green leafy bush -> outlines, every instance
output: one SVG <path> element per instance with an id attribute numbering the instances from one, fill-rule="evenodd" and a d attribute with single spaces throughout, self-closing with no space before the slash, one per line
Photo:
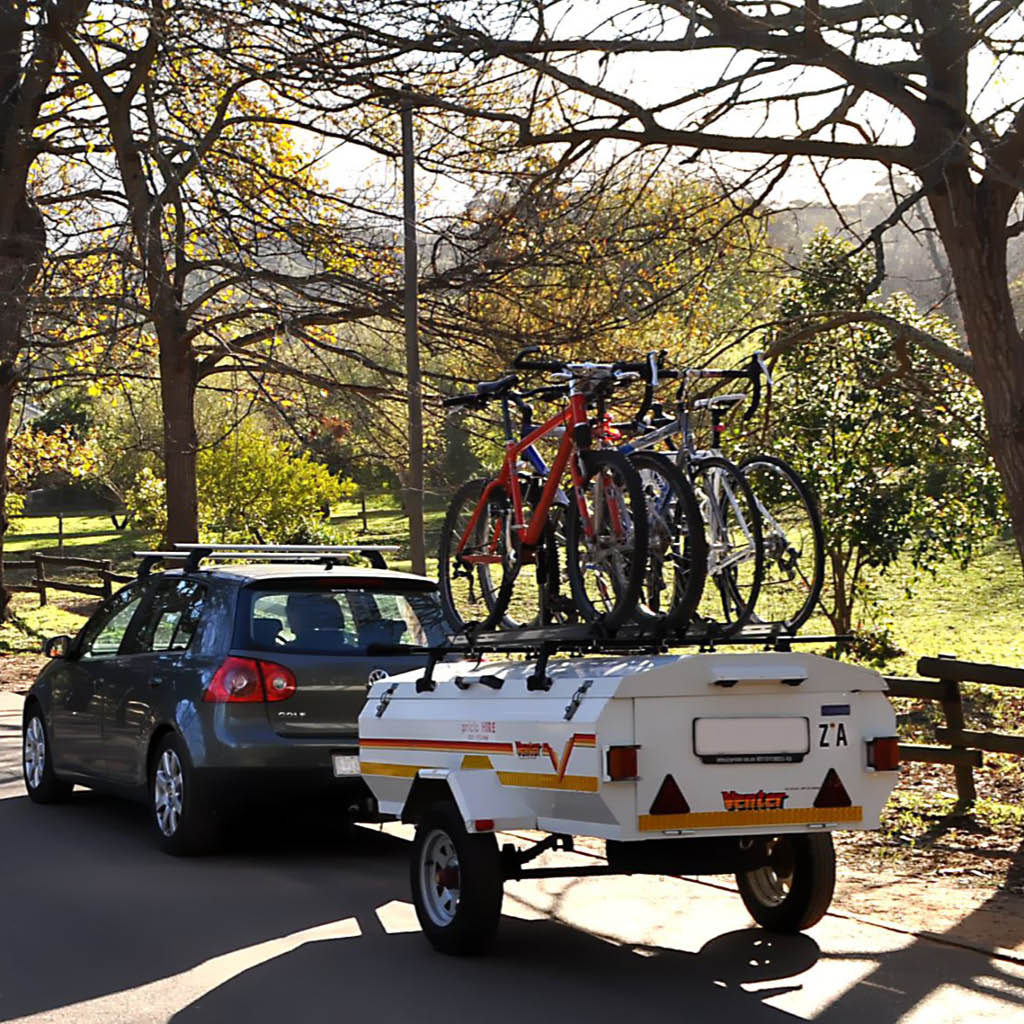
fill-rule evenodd
<path id="1" fill-rule="evenodd" d="M 200 453 L 197 462 L 200 528 L 203 533 L 230 542 L 303 543 L 334 543 L 338 537 L 322 522 L 335 502 L 355 492 L 355 484 L 339 479 L 304 453 L 298 454 L 254 428 L 243 426 L 223 442 Z M 145 468 L 125 497 L 137 527 L 154 535 L 162 533 L 166 524 L 164 481 Z"/>

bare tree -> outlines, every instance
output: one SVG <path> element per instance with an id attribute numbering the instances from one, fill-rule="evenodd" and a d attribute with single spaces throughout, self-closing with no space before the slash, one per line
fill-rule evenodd
<path id="1" fill-rule="evenodd" d="M 970 352 L 967 359 L 945 345 L 931 345 L 970 369 L 984 399 L 991 450 L 1002 478 L 1022 559 L 1024 555 L 1024 344 L 1013 314 L 1007 268 L 1007 240 L 1024 231 L 1020 215 L 1024 173 L 1024 90 L 1020 88 L 1023 21 L 1016 0 L 899 0 L 778 2 L 774 0 L 650 0 L 598 6 L 494 0 L 489 3 L 376 4 L 364 14 L 378 44 L 420 52 L 429 65 L 451 60 L 485 75 L 487 62 L 517 67 L 533 84 L 520 90 L 518 102 L 500 107 L 467 95 L 466 103 L 516 126 L 521 144 L 576 147 L 610 139 L 619 146 L 676 147 L 710 163 L 756 199 L 769 195 L 786 174 L 802 170 L 828 186 L 839 169 L 867 163 L 910 173 L 919 187 L 896 202 L 892 214 L 871 234 L 881 254 L 881 234 L 921 200 L 927 202 L 951 270 Z M 723 154 L 732 154 L 730 172 L 723 172 Z"/>

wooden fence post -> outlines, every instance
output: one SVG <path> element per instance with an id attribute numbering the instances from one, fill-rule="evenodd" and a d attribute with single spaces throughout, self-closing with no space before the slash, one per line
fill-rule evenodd
<path id="1" fill-rule="evenodd" d="M 367 511 L 365 491 L 361 491 L 360 497 L 361 499 L 361 505 L 362 527 L 361 533 L 365 534 L 369 532 L 368 528 Z"/>
<path id="2" fill-rule="evenodd" d="M 58 553 L 61 557 L 65 555 L 64 536 L 64 517 L 62 513 L 57 513 L 58 527 Z"/>
<path id="3" fill-rule="evenodd" d="M 103 586 L 103 592 L 104 600 L 109 599 L 112 594 L 112 582 L 109 575 L 112 569 L 112 561 L 109 559 L 104 559 L 102 564 L 101 575 L 100 573 Z"/>
<path id="4" fill-rule="evenodd" d="M 35 552 L 33 556 L 35 564 L 36 583 L 39 594 L 41 607 L 47 605 L 46 590 L 45 565 L 41 552 Z"/>
<path id="5" fill-rule="evenodd" d="M 965 726 L 962 698 L 959 681 L 953 680 L 944 680 L 948 689 L 947 696 L 940 703 L 946 722 L 947 728 L 953 730 L 963 730 Z M 957 794 L 957 810 L 964 811 L 972 807 L 976 800 L 976 791 L 972 765 L 954 765 Z M 955 660 L 955 654 L 939 654 L 941 660 Z"/>

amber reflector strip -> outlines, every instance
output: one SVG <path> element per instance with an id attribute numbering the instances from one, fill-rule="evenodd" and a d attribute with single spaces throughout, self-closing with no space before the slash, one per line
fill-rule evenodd
<path id="1" fill-rule="evenodd" d="M 816 808 L 848 807 L 852 805 L 852 801 L 838 775 L 834 769 L 829 769 L 813 805 Z"/>
<path id="2" fill-rule="evenodd" d="M 689 813 L 690 809 L 688 804 L 672 775 L 668 774 L 663 781 L 654 800 L 651 805 L 649 814 L 654 815 L 681 814 Z"/>

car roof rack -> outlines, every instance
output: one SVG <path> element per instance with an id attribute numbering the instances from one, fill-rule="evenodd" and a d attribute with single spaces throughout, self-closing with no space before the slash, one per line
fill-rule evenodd
<path id="1" fill-rule="evenodd" d="M 547 672 L 547 660 L 554 654 L 626 654 L 653 655 L 666 653 L 672 648 L 697 647 L 700 652 L 713 652 L 720 646 L 763 646 L 763 650 L 790 653 L 794 644 L 823 643 L 841 644 L 853 641 L 852 635 L 813 635 L 799 636 L 786 630 L 783 624 L 750 624 L 724 636 L 716 623 L 696 623 L 684 631 L 668 631 L 658 621 L 648 624 L 629 624 L 611 633 L 599 623 L 558 625 L 493 631 L 481 631 L 470 626 L 462 632 L 452 635 L 445 644 L 422 649 L 429 657 L 424 675 L 416 684 L 417 692 L 432 691 L 436 685 L 432 677 L 434 666 L 448 655 L 459 654 L 472 658 L 492 653 L 521 653 L 537 661 L 534 670 L 527 680 L 528 690 L 548 690 L 552 684 Z"/>
<path id="2" fill-rule="evenodd" d="M 141 560 L 138 571 L 139 577 L 147 576 L 157 562 L 165 560 L 184 561 L 184 571 L 195 571 L 203 560 L 221 562 L 236 561 L 322 564 L 327 568 L 347 564 L 351 554 L 365 554 L 374 569 L 388 569 L 383 553 L 399 551 L 399 545 L 307 545 L 200 543 L 176 543 L 171 551 L 138 551 L 133 554 Z"/>

